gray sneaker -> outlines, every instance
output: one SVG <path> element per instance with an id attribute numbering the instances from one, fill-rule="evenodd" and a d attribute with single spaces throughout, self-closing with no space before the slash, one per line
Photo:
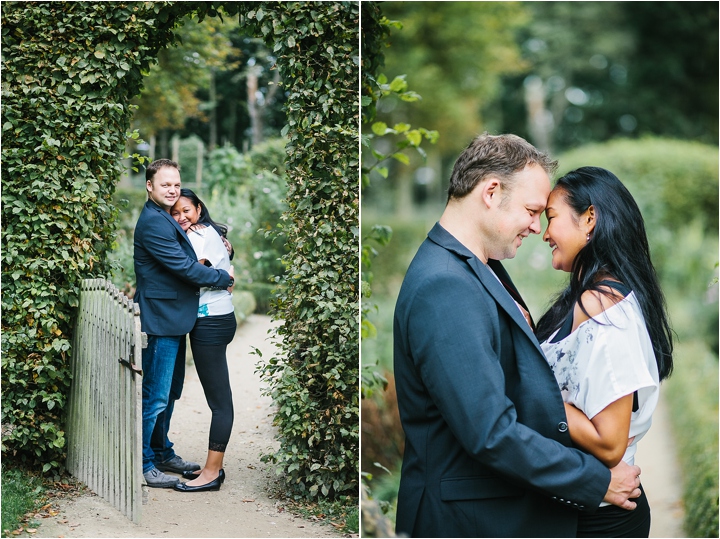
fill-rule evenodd
<path id="1" fill-rule="evenodd" d="M 180 456 L 176 456 L 164 462 L 156 462 L 155 465 L 158 470 L 165 472 L 181 473 L 187 471 L 191 471 L 200 470 L 200 465 L 196 463 L 183 460 Z"/>
<path id="2" fill-rule="evenodd" d="M 166 488 L 172 488 L 175 484 L 179 483 L 179 478 L 167 475 L 163 473 L 156 468 L 153 469 L 143 474 L 146 483 L 149 487 Z"/>

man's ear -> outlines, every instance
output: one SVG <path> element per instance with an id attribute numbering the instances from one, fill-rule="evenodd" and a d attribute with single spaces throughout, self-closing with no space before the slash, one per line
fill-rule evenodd
<path id="1" fill-rule="evenodd" d="M 489 208 L 499 202 L 501 195 L 502 186 L 499 180 L 494 178 L 489 178 L 483 183 L 478 185 L 477 188 L 481 189 L 481 197 L 486 206 Z"/>

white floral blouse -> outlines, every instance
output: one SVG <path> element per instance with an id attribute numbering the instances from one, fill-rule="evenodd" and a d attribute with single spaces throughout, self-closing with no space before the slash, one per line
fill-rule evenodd
<path id="1" fill-rule="evenodd" d="M 541 346 L 561 390 L 564 401 L 580 408 L 590 420 L 610 404 L 622 397 L 637 392 L 637 410 L 632 412 L 629 437 L 636 437 L 626 451 L 623 460 L 629 464 L 633 464 L 637 444 L 649 429 L 659 394 L 659 375 L 652 345 L 639 304 L 634 293 L 630 292 L 625 298 L 599 315 L 580 324 L 576 330 L 557 342 L 553 342 L 557 331 Z"/>

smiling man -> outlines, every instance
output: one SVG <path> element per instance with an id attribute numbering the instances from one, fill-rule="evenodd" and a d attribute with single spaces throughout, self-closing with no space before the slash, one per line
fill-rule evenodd
<path id="1" fill-rule="evenodd" d="M 148 336 L 148 345 L 142 352 L 143 385 L 142 395 L 143 475 L 148 486 L 170 488 L 179 481 L 178 477 L 166 475 L 164 470 L 179 473 L 201 469 L 198 464 L 186 461 L 174 453 L 166 434 L 173 408 L 168 406 L 173 375 L 177 378 L 185 372 L 175 372 L 176 360 L 181 342 L 193 327 L 197 318 L 200 287 L 228 288 L 234 281 L 226 271 L 207 267 L 199 263 L 191 243 L 186 234 L 170 214 L 170 210 L 179 197 L 181 181 L 178 164 L 168 159 L 158 159 L 146 168 L 146 187 L 148 198 L 136 225 L 134 237 L 134 262 L 137 284 L 134 300 L 140 307 L 141 328 Z M 179 361 L 184 367 L 184 356 Z M 155 429 L 159 421 L 160 429 Z"/>
<path id="2" fill-rule="evenodd" d="M 451 178 L 447 205 L 442 216 L 419 249 L 406 274 L 396 306 L 394 325 L 394 368 L 400 416 L 406 438 L 396 520 L 398 534 L 423 537 L 575 537 L 578 511 L 594 511 L 603 500 L 631 510 L 636 505 L 628 499 L 639 496 L 639 467 L 622 465 L 610 470 L 593 457 L 572 447 L 561 393 L 535 337 L 527 308 L 499 261 L 514 257 L 525 236 L 541 233 L 540 218 L 550 192 L 549 176 L 558 164 L 515 135 L 477 137 L 457 159 Z"/>

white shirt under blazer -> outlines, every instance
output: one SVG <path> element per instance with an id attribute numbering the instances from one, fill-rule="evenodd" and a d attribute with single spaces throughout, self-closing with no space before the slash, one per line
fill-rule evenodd
<path id="1" fill-rule="evenodd" d="M 211 263 L 213 268 L 225 270 L 229 272 L 231 264 L 227 249 L 220 236 L 212 226 L 207 226 L 199 229 L 188 229 L 187 234 L 199 260 L 206 259 Z M 204 287 L 200 289 L 200 295 L 198 313 L 198 317 L 225 315 L 233 312 L 232 294 L 225 289 L 218 290 Z"/>

